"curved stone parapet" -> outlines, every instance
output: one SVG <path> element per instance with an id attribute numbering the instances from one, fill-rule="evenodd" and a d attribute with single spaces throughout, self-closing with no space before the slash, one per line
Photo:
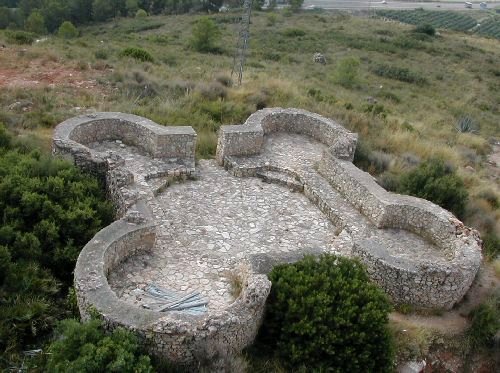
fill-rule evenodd
<path id="1" fill-rule="evenodd" d="M 163 313 L 140 308 L 119 299 L 109 286 L 107 279 L 108 274 L 117 265 L 131 256 L 143 251 L 151 250 L 155 242 L 157 227 L 156 223 L 148 222 L 136 224 L 123 219 L 115 222 L 97 233 L 81 252 L 76 265 L 74 282 L 80 311 L 83 319 L 87 319 L 96 312 L 103 320 L 107 328 L 124 327 L 138 335 L 147 349 L 157 356 L 176 363 L 187 364 L 206 359 L 213 361 L 240 351 L 252 343 L 258 330 L 271 284 L 266 276 L 243 272 L 239 274 L 242 287 L 240 295 L 223 313 L 211 316 L 194 316 L 174 311 Z M 144 206 L 135 206 L 142 214 L 149 215 Z"/>
<path id="2" fill-rule="evenodd" d="M 195 131 L 189 126 L 162 126 L 148 119 L 130 114 L 114 112 L 101 112 L 74 117 L 63 122 L 56 127 L 53 137 L 53 153 L 59 155 L 72 155 L 81 151 L 85 153 L 90 152 L 88 145 L 92 143 L 108 140 L 120 140 L 125 144 L 135 146 L 145 151 L 153 158 L 161 158 L 177 162 L 188 162 L 189 166 L 194 166 L 196 137 Z"/>
<path id="3" fill-rule="evenodd" d="M 191 176 L 194 172 L 196 140 L 196 133 L 191 126 L 162 126 L 148 119 L 130 114 L 114 112 L 102 112 L 89 114 L 71 118 L 59 124 L 54 130 L 52 146 L 52 153 L 69 160 L 86 172 L 96 176 L 105 182 L 107 191 L 117 211 L 117 216 L 122 216 L 139 198 L 138 191 L 127 187 L 135 182 L 134 176 L 125 164 L 124 158 L 115 152 L 96 150 L 95 145 L 104 142 L 119 142 L 122 147 L 131 146 L 142 152 L 151 158 L 159 160 L 160 167 L 153 168 L 144 178 L 162 177 L 167 175 L 176 177 L 183 176 Z"/>
<path id="4" fill-rule="evenodd" d="M 480 247 L 481 243 L 477 232 L 465 226 L 449 212 L 431 202 L 415 197 L 400 195 L 388 192 L 378 185 L 370 175 L 360 170 L 351 163 L 336 159 L 328 154 L 324 154 L 317 171 L 340 191 L 346 200 L 359 209 L 377 228 L 397 228 L 412 232 L 430 241 L 446 260 L 440 263 L 432 259 L 416 260 L 410 256 L 398 257 L 388 252 L 379 240 L 371 238 L 354 240 L 354 251 L 367 265 L 372 278 L 377 282 L 399 303 L 409 303 L 423 307 L 443 308 L 448 309 L 461 299 L 469 288 L 481 263 Z"/>
<path id="5" fill-rule="evenodd" d="M 222 126 L 219 131 L 216 159 L 222 165 L 226 156 L 246 156 L 258 154 L 262 147 L 264 135 L 275 132 L 287 132 L 307 135 L 328 146 L 331 153 L 339 158 L 352 161 L 357 142 L 357 134 L 350 132 L 336 122 L 321 115 L 298 109 L 267 108 L 252 114 L 243 125 L 236 125 Z"/>
<path id="6" fill-rule="evenodd" d="M 160 358 L 179 364 L 193 365 L 205 360 L 219 362 L 226 356 L 239 352 L 253 342 L 263 316 L 265 303 L 271 284 L 265 275 L 252 273 L 244 266 L 237 272 L 235 280 L 241 284 L 241 290 L 236 299 L 221 312 L 195 316 L 178 311 L 156 312 L 133 305 L 118 297 L 109 284 L 108 277 L 111 272 L 128 258 L 151 250 L 155 247 L 160 223 L 155 216 L 151 202 L 164 188 L 168 187 L 172 179 L 181 181 L 185 178 L 194 176 L 196 134 L 191 127 L 163 127 L 149 120 L 134 115 L 119 113 L 97 113 L 69 119 L 56 127 L 53 138 L 53 154 L 70 160 L 80 168 L 105 180 L 107 191 L 115 205 L 119 219 L 96 234 L 81 252 L 77 261 L 74 281 L 80 312 L 84 320 L 96 314 L 103 320 L 107 329 L 123 327 L 133 331 L 142 341 L 149 351 Z"/>
<path id="7" fill-rule="evenodd" d="M 366 264 L 372 279 L 382 286 L 396 303 L 403 303 L 425 308 L 449 309 L 463 297 L 473 281 L 481 263 L 481 241 L 477 232 L 465 226 L 449 212 L 430 202 L 419 198 L 394 194 L 386 191 L 376 183 L 371 175 L 359 169 L 351 163 L 356 143 L 356 135 L 337 129 L 340 125 L 313 114 L 301 110 L 276 108 L 262 110 L 254 114 L 241 126 L 222 126 L 219 135 L 218 161 L 237 176 L 256 176 L 269 172 L 282 171 L 284 180 L 290 174 L 300 184 L 296 189 L 302 190 L 325 214 L 351 237 L 352 253 Z M 274 132 L 291 132 L 307 135 L 328 146 L 316 164 L 308 164 L 292 169 L 281 158 L 273 161 L 273 157 L 261 155 L 267 135 Z M 434 248 L 431 258 L 411 251 L 415 248 L 407 247 L 404 253 L 391 252 L 389 248 L 399 236 L 400 229 L 415 234 Z M 340 197 L 361 214 L 352 213 L 347 206 L 339 209 Z M 333 144 L 338 143 L 348 144 L 346 152 L 340 151 Z M 324 181 L 340 195 L 333 198 Z M 335 143 L 335 138 L 343 139 Z"/>

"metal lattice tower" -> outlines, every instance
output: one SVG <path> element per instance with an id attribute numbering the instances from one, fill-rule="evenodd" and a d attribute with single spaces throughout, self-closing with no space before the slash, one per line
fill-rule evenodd
<path id="1" fill-rule="evenodd" d="M 242 78 L 244 66 L 246 58 L 246 53 L 249 46 L 250 32 L 250 19 L 252 7 L 252 0 L 244 0 L 243 7 L 243 14 L 240 23 L 237 43 L 233 61 L 233 65 L 231 73 L 231 77 L 233 77 L 233 74 L 238 74 L 238 85 L 241 85 Z"/>

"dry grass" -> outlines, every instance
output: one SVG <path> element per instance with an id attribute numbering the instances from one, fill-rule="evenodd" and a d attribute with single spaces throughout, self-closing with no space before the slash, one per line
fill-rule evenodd
<path id="1" fill-rule="evenodd" d="M 157 16 L 144 19 L 123 19 L 81 28 L 82 36 L 70 41 L 55 38 L 27 47 L 11 46 L 0 54 L 0 66 L 26 70 L 34 61 L 45 67 L 69 67 L 98 82 L 95 87 L 88 89 L 59 83 L 49 89 L 35 87 L 30 92 L 8 88 L 0 92 L 0 119 L 12 128 L 31 128 L 35 132 L 86 110 L 124 111 L 142 115 L 165 125 L 192 125 L 198 132 L 197 156 L 201 158 L 213 157 L 216 146 L 216 130 L 223 124 L 242 123 L 250 113 L 265 106 L 299 107 L 337 119 L 350 129 L 357 132 L 372 150 L 387 153 L 392 160 L 388 166 L 390 173 L 397 174 L 409 168 L 402 160 L 407 153 L 421 160 L 438 156 L 458 168 L 474 201 L 479 190 L 487 188 L 499 189 L 492 183 L 485 165 L 485 156 L 490 150 L 487 139 L 500 136 L 498 125 L 500 118 L 500 78 L 493 73 L 500 58 L 500 41 L 448 31 L 430 41 L 410 43 L 410 47 L 401 47 L 400 40 L 411 40 L 410 26 L 353 16 L 340 12 L 306 12 L 296 15 L 256 12 L 252 17 L 252 39 L 242 87 L 231 85 L 230 74 L 236 31 L 235 14 L 212 15 L 222 30 L 221 54 L 198 54 L 187 47 L 193 23 L 198 15 Z M 406 66 L 424 76 L 429 83 L 421 86 L 377 76 L 371 71 L 378 65 Z M 361 61 L 356 82 L 350 89 L 333 83 L 338 61 L 350 56 Z M 479 122 L 479 134 L 457 134 L 455 127 L 456 119 L 465 113 Z M 156 62 L 148 63 L 120 58 L 120 51 L 127 47 L 139 47 L 148 51 Z M 6 109 L 13 101 L 25 96 L 35 102 L 34 109 L 27 112 L 14 112 Z M 383 108 L 383 116 L 366 113 L 367 97 L 375 97 Z M 483 212 L 495 221 L 494 230 L 500 234 L 498 209 L 486 208 L 479 203 Z M 327 65 L 312 63 L 312 56 L 316 51 L 326 55 Z M 161 27 L 148 30 L 145 25 L 163 23 Z M 0 32 L 0 41 L 6 42 Z"/>

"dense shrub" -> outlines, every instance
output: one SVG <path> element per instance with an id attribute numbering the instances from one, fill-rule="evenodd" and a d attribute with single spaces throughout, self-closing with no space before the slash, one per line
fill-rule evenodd
<path id="1" fill-rule="evenodd" d="M 65 39 L 69 39 L 76 38 L 78 35 L 78 31 L 74 25 L 70 22 L 68 21 L 64 21 L 60 26 L 58 30 L 58 36 Z"/>
<path id="2" fill-rule="evenodd" d="M 300 10 L 304 2 L 304 0 L 288 0 L 289 6 L 289 7 L 292 11 L 296 12 Z"/>
<path id="3" fill-rule="evenodd" d="M 274 13 L 268 13 L 266 18 L 267 22 L 267 26 L 274 26 L 276 24 L 277 20 L 277 15 Z"/>
<path id="4" fill-rule="evenodd" d="M 11 136 L 8 132 L 3 124 L 4 123 L 0 123 L 0 154 L 4 151 L 9 147 L 10 147 L 12 137 Z"/>
<path id="5" fill-rule="evenodd" d="M 471 325 L 468 331 L 472 344 L 474 348 L 488 348 L 493 346 L 493 338 L 500 328 L 500 294 L 498 292 L 484 303 L 475 308 L 471 313 Z"/>
<path id="6" fill-rule="evenodd" d="M 5 34 L 9 43 L 24 45 L 27 44 L 32 44 L 35 40 L 35 34 L 31 33 L 32 32 L 18 31 L 10 31 L 10 30 L 5 32 Z"/>
<path id="7" fill-rule="evenodd" d="M 404 82 L 422 85 L 423 84 L 427 83 L 427 81 L 424 77 L 417 73 L 406 68 L 399 67 L 395 66 L 384 65 L 380 65 L 373 69 L 374 73 L 379 76 L 397 80 Z"/>
<path id="8" fill-rule="evenodd" d="M 426 34 L 430 36 L 434 36 L 436 32 L 435 28 L 432 25 L 428 24 L 421 24 L 417 26 L 416 26 L 413 32 Z"/>
<path id="9" fill-rule="evenodd" d="M 99 49 L 94 52 L 94 55 L 96 59 L 106 60 L 109 56 L 108 51 L 104 49 Z"/>
<path id="10" fill-rule="evenodd" d="M 420 164 L 417 168 L 402 175 L 398 192 L 415 196 L 429 200 L 452 212 L 458 217 L 462 218 L 464 214 L 468 195 L 467 191 L 463 182 L 455 173 L 453 169 L 445 164 L 442 160 L 436 159 L 432 159 Z"/>
<path id="11" fill-rule="evenodd" d="M 45 26 L 45 21 L 43 15 L 38 11 L 33 11 L 26 20 L 25 23 L 25 30 L 32 33 L 41 35 L 47 33 L 47 29 Z"/>
<path id="12" fill-rule="evenodd" d="M 49 357 L 46 371 L 55 372 L 122 372 L 139 373 L 154 372 L 149 357 L 141 354 L 136 337 L 130 332 L 120 328 L 114 330 L 112 334 L 106 336 L 101 328 L 101 322 L 96 320 L 82 324 L 75 320 L 68 319 L 61 322 L 56 331 L 56 338 L 49 348 Z"/>
<path id="13" fill-rule="evenodd" d="M 29 154 L 22 154 L 17 151 L 8 151 L 0 160 L 0 211 L 2 218 L 2 226 L 0 230 L 0 245 L 4 245 L 10 250 L 14 260 L 38 260 L 41 264 L 54 271 L 61 280 L 70 281 L 73 265 L 81 249 L 100 228 L 103 223 L 109 223 L 112 217 L 110 204 L 104 201 L 104 194 L 96 180 L 83 174 L 68 162 L 43 155 L 36 151 Z"/>
<path id="14" fill-rule="evenodd" d="M 389 165 L 393 158 L 390 154 L 379 151 L 373 151 L 368 144 L 364 141 L 359 140 L 355 151 L 353 163 L 358 167 L 371 174 L 376 175 L 382 173 L 388 169 Z"/>
<path id="15" fill-rule="evenodd" d="M 121 52 L 121 56 L 134 58 L 135 59 L 144 62 L 153 62 L 154 60 L 153 56 L 147 51 L 143 49 L 134 47 L 128 47 Z"/>
<path id="16" fill-rule="evenodd" d="M 214 79 L 219 83 L 226 87 L 230 87 L 234 84 L 230 75 L 222 74 L 224 73 L 220 73 L 216 75 Z"/>
<path id="17" fill-rule="evenodd" d="M 12 142 L 4 129 L 0 129 L 0 180 L 0 370 L 5 362 L 12 361 L 18 351 L 34 344 L 49 331 L 57 319 L 67 315 L 61 299 L 65 290 L 71 283 L 74 264 L 81 249 L 103 225 L 108 225 L 112 218 L 112 210 L 96 180 L 79 172 L 76 168 L 67 162 L 43 155 L 36 151 L 25 153 L 21 150 L 9 148 Z"/>
<path id="18" fill-rule="evenodd" d="M 192 36 L 190 40 L 190 44 L 192 48 L 199 52 L 205 53 L 210 52 L 218 52 L 219 50 L 217 43 L 220 37 L 221 33 L 216 23 L 211 19 L 207 17 L 202 17 L 196 21 L 192 29 Z"/>
<path id="19" fill-rule="evenodd" d="M 260 331 L 259 342 L 265 346 L 267 351 L 274 351 L 290 367 L 297 367 L 303 364 L 307 369 L 337 372 L 355 372 L 359 371 L 386 372 L 392 368 L 392 341 L 387 327 L 390 304 L 384 293 L 370 281 L 363 266 L 358 262 L 331 255 L 324 255 L 318 258 L 308 256 L 296 263 L 276 266 L 269 275 L 273 285 L 268 301 L 264 323 Z"/>
<path id="20" fill-rule="evenodd" d="M 307 33 L 303 30 L 298 28 L 288 28 L 283 31 L 283 35 L 287 37 L 299 37 L 307 35 L 305 34 Z"/>
<path id="21" fill-rule="evenodd" d="M 226 98 L 227 94 L 227 87 L 217 81 L 215 81 L 207 84 L 203 83 L 198 85 L 196 89 L 200 94 L 204 98 L 208 100 L 215 100 L 220 98 L 222 99 Z"/>
<path id="22" fill-rule="evenodd" d="M 358 59 L 350 57 L 342 59 L 338 64 L 334 76 L 334 81 L 339 84 L 347 88 L 351 87 L 357 82 L 360 63 Z"/>
<path id="23" fill-rule="evenodd" d="M 145 18 L 147 17 L 147 13 L 144 9 L 140 9 L 135 13 L 135 17 L 138 18 Z"/>
<path id="24" fill-rule="evenodd" d="M 495 233 L 491 232 L 486 234 L 482 236 L 483 242 L 483 252 L 487 259 L 493 259 L 497 258 L 500 254 L 500 237 L 498 237 Z"/>

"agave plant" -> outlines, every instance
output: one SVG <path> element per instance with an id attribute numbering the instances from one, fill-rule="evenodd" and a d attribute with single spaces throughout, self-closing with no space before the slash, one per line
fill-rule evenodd
<path id="1" fill-rule="evenodd" d="M 466 115 L 459 117 L 456 123 L 455 127 L 458 132 L 463 133 L 477 133 L 478 131 L 478 127 L 476 122 L 470 116 Z"/>

